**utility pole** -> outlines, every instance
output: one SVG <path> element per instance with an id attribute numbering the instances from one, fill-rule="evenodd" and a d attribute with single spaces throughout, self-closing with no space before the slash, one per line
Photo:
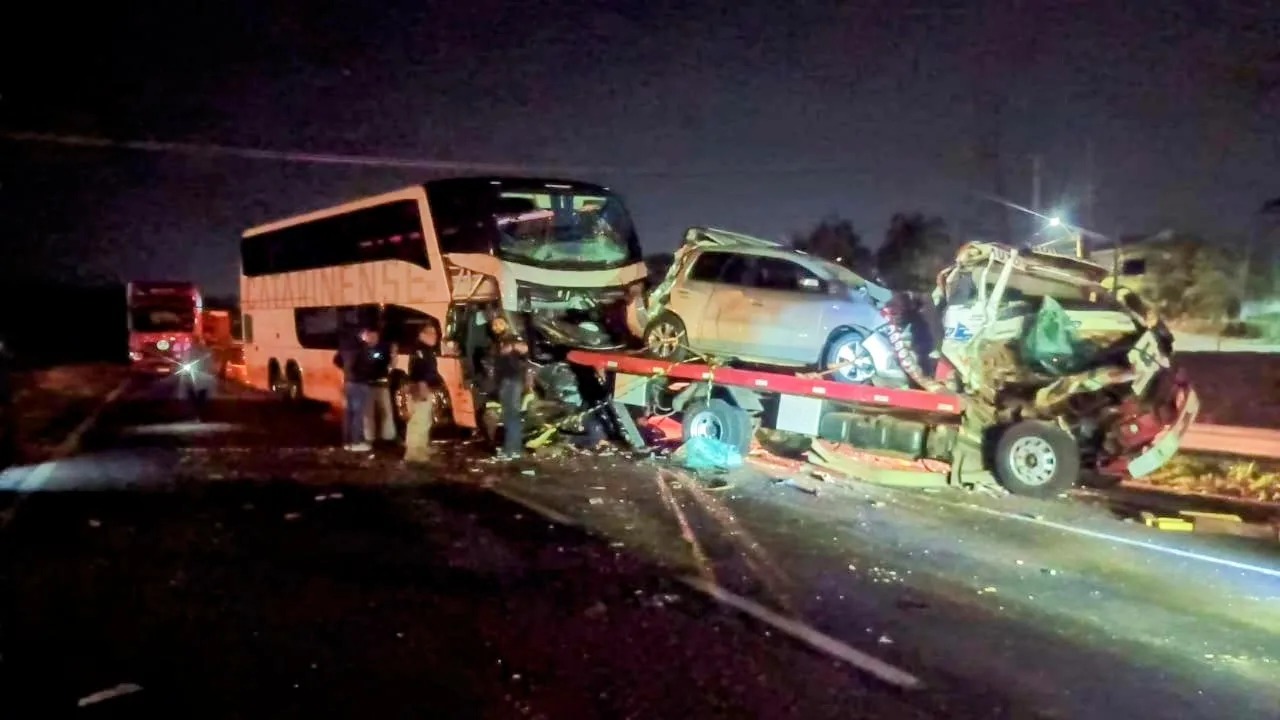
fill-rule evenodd
<path id="1" fill-rule="evenodd" d="M 1095 169 L 1094 143 L 1090 138 L 1086 141 L 1085 164 L 1085 182 L 1083 224 L 1087 227 L 1092 227 L 1095 221 L 1095 183 L 1094 179 Z"/>
<path id="2" fill-rule="evenodd" d="M 1040 155 L 1035 154 L 1031 156 L 1032 172 L 1031 183 L 1031 209 L 1037 213 L 1042 213 L 1043 209 L 1041 203 L 1041 185 L 1042 159 Z"/>

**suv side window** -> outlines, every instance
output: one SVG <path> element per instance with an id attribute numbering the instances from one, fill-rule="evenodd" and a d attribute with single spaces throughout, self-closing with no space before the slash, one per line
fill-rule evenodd
<path id="1" fill-rule="evenodd" d="M 690 281 L 709 282 L 718 282 L 726 264 L 733 256 L 729 253 L 717 252 L 703 252 L 696 259 L 687 277 Z"/>
<path id="2" fill-rule="evenodd" d="M 762 289 L 795 292 L 819 292 L 823 287 L 821 280 L 810 271 L 796 263 L 780 258 L 757 257 L 755 276 L 753 286 Z"/>
<path id="3" fill-rule="evenodd" d="M 720 282 L 724 284 L 750 287 L 754 285 L 755 270 L 755 257 L 731 254 L 726 254 L 727 260 L 720 276 Z"/>

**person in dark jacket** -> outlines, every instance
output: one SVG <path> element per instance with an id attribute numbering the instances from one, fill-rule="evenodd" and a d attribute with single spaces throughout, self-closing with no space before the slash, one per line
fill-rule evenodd
<path id="1" fill-rule="evenodd" d="M 181 358 L 177 372 L 179 381 L 179 395 L 190 403 L 192 409 L 198 420 L 203 419 L 205 409 L 211 388 L 215 381 L 211 374 L 214 359 L 211 349 L 200 340 L 187 346 Z"/>
<path id="2" fill-rule="evenodd" d="M 393 408 L 390 387 L 390 372 L 397 350 L 394 344 L 375 331 L 370 331 L 374 333 L 369 343 L 369 358 L 371 375 L 369 381 L 371 387 L 365 419 L 365 437 L 370 440 L 377 439 L 385 443 L 393 443 L 397 438 L 396 420 Z"/>
<path id="3" fill-rule="evenodd" d="M 356 452 L 366 452 L 372 449 L 365 432 L 372 378 L 375 373 L 372 356 L 373 332 L 367 329 L 361 329 L 355 334 L 344 336 L 333 363 L 343 371 L 345 409 L 343 416 L 343 437 L 345 449 Z"/>
<path id="4" fill-rule="evenodd" d="M 437 358 L 439 345 L 439 331 L 433 324 L 426 324 L 421 330 L 410 356 L 407 378 L 413 405 L 405 431 L 405 461 L 410 463 L 425 462 L 429 457 L 430 434 L 434 412 L 434 389 L 444 385 L 438 370 Z"/>
<path id="5" fill-rule="evenodd" d="M 511 329 L 504 316 L 495 315 L 489 324 L 493 335 L 493 373 L 502 410 L 503 441 L 499 457 L 506 459 L 517 459 L 523 454 L 523 428 L 522 405 L 526 382 L 528 345 Z"/>

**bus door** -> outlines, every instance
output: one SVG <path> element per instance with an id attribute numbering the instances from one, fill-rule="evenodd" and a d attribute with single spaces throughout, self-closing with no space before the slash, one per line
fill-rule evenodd
<path id="1" fill-rule="evenodd" d="M 454 410 L 455 423 L 463 427 L 478 428 L 479 413 L 483 411 L 485 403 L 492 391 L 489 380 L 492 375 L 488 367 L 491 335 L 488 326 L 489 315 L 496 309 L 496 301 L 456 303 L 451 306 L 439 364 L 441 375 L 445 378 Z"/>

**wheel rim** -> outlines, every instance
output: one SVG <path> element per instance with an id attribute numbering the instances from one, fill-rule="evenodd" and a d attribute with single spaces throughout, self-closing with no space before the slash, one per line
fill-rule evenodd
<path id="1" fill-rule="evenodd" d="M 680 344 L 683 333 L 672 322 L 662 322 L 653 328 L 649 334 L 648 346 L 652 352 L 660 357 L 669 357 L 675 354 Z"/>
<path id="2" fill-rule="evenodd" d="M 719 419 L 712 413 L 708 411 L 703 411 L 698 413 L 691 418 L 689 424 L 689 433 L 690 437 L 702 437 L 719 440 L 722 436 L 723 432 L 723 427 Z"/>
<path id="3" fill-rule="evenodd" d="M 394 397 L 396 408 L 399 418 L 403 421 L 407 421 L 410 416 L 410 409 L 411 405 L 408 388 L 402 385 L 396 389 Z"/>
<path id="4" fill-rule="evenodd" d="M 874 360 L 861 339 L 853 339 L 838 346 L 832 356 L 834 361 L 830 365 L 841 367 L 835 373 L 843 380 L 850 382 L 864 382 L 872 377 L 875 373 Z"/>
<path id="5" fill-rule="evenodd" d="M 1056 453 L 1051 445 L 1043 438 L 1031 436 L 1020 438 L 1013 443 L 1009 451 L 1010 467 L 1015 478 L 1026 485 L 1035 486 L 1042 486 L 1050 483 L 1055 475 L 1057 463 Z"/>

